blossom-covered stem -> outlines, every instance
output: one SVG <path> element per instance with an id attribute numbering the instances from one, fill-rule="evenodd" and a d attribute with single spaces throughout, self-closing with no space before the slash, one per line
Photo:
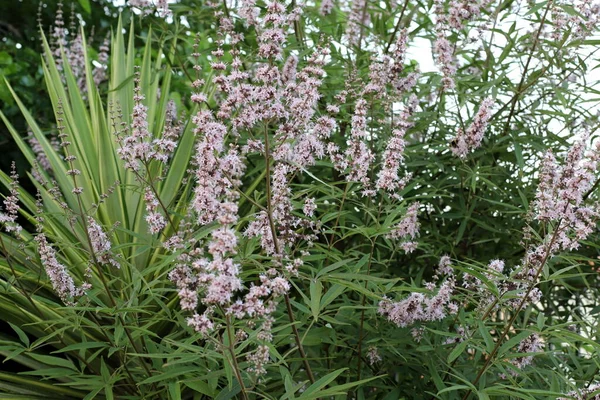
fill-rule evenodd
<path id="1" fill-rule="evenodd" d="M 268 133 L 268 124 L 265 124 L 264 135 L 265 148 L 264 152 L 265 156 L 266 172 L 266 189 L 267 211 L 268 219 L 276 255 L 281 255 L 277 238 L 275 225 L 273 219 L 273 212 L 271 189 L 271 182 L 270 149 Z"/>
<path id="2" fill-rule="evenodd" d="M 15 285 L 17 289 L 27 300 L 29 302 L 40 318 L 43 318 L 43 314 L 42 312 L 34 301 L 29 293 L 22 285 L 21 281 L 18 276 L 12 262 L 12 258 L 6 246 L 6 244 L 1 234 L 0 237 L 0 245 L 4 254 L 5 260 L 14 278 Z M 73 353 L 73 355 L 80 361 L 92 372 L 98 374 L 99 372 L 93 368 L 93 366 L 87 362 L 85 358 L 79 355 L 79 353 Z M 62 345 L 66 347 L 67 345 L 63 338 L 60 336 L 56 336 Z M 135 381 L 130 373 L 131 382 L 130 382 L 133 386 Z"/>
<path id="3" fill-rule="evenodd" d="M 281 250 L 279 246 L 273 219 L 271 189 L 270 156 L 270 152 L 268 132 L 268 125 L 266 123 L 264 133 L 265 148 L 266 178 L 267 214 L 273 240 L 273 244 L 277 255 L 281 255 Z M 288 316 L 294 334 L 294 338 L 308 376 L 311 383 L 316 382 L 313 374 L 301 341 L 300 335 L 296 326 L 295 319 L 291 305 L 289 294 L 285 293 L 284 297 Z"/>
<path id="4" fill-rule="evenodd" d="M 531 61 L 538 44 L 541 33 L 545 24 L 548 13 L 552 7 L 553 3 L 553 0 L 549 0 L 547 4 L 534 40 L 532 47 L 525 64 L 521 79 L 517 88 L 515 95 L 513 97 L 509 114 L 506 120 L 502 136 L 505 136 L 508 132 L 510 128 L 510 123 L 512 118 L 515 113 L 515 108 L 523 89 Z"/>
<path id="5" fill-rule="evenodd" d="M 481 321 L 484 322 L 494 309 L 506 292 L 495 298 L 481 318 Z M 441 378 L 442 382 L 445 382 L 446 379 L 451 376 L 450 372 L 454 367 L 457 362 L 458 362 L 459 358 L 458 357 L 450 364 L 449 368 L 444 371 L 444 375 Z M 452 324 L 455 325 L 459 317 L 458 312 Z M 467 337 L 472 337 L 475 332 L 471 332 Z M 459 345 L 457 342 L 451 351 Z M 436 398 L 435 396 L 430 399 L 435 400 Z"/>
<path id="6" fill-rule="evenodd" d="M 177 232 L 175 225 L 170 215 L 166 206 L 161 199 L 155 187 L 152 182 L 149 166 L 147 162 L 144 162 L 145 168 L 147 172 L 149 178 L 147 182 L 148 186 L 152 191 L 161 208 L 162 208 L 169 223 L 173 232 Z M 164 236 L 166 236 L 164 229 L 162 231 Z"/>
<path id="7" fill-rule="evenodd" d="M 162 209 L 173 231 L 176 232 L 177 230 L 172 220 L 167 208 L 161 199 L 154 185 L 152 184 L 150 171 L 147 159 L 143 164 L 147 174 L 150 177 L 147 181 L 134 167 L 129 170 L 134 173 L 139 182 L 146 184 L 149 187 L 158 203 L 158 204 Z M 111 117 L 113 129 L 116 135 L 119 139 L 118 142 L 121 150 L 124 146 L 123 143 L 119 135 L 119 131 L 118 131 L 115 118 Z M 162 235 L 167 235 L 162 228 Z"/>
<path id="8" fill-rule="evenodd" d="M 399 16 L 398 21 L 390 38 L 386 46 L 384 54 L 388 54 L 391 47 L 402 23 L 403 18 L 409 2 L 409 0 L 405 0 L 404 4 Z"/>
<path id="9" fill-rule="evenodd" d="M 304 50 L 305 48 L 305 44 L 302 35 L 303 30 L 300 27 L 300 21 L 296 19 L 293 22 L 294 29 L 294 33 L 300 50 Z M 296 7 L 296 1 L 292 0 L 291 5 L 293 11 Z"/>
<path id="10" fill-rule="evenodd" d="M 240 371 L 239 364 L 238 364 L 233 345 L 234 345 L 234 338 L 231 329 L 231 317 L 225 313 L 226 317 L 226 329 L 229 343 L 226 347 L 230 354 L 231 358 L 232 369 L 233 369 L 240 386 L 242 397 L 243 399 L 248 400 L 247 390 L 245 387 Z"/>
<path id="11" fill-rule="evenodd" d="M 357 374 L 357 379 L 359 382 L 361 378 L 362 356 L 362 348 L 363 334 L 365 313 L 366 295 L 363 293 L 361 304 L 361 313 L 359 331 L 358 336 L 357 357 L 358 355 Z M 375 246 L 375 241 L 371 240 L 371 248 L 369 256 L 366 275 L 369 276 L 370 274 L 372 262 Z M 367 290 L 368 280 L 365 280 L 365 290 Z"/>
<path id="12" fill-rule="evenodd" d="M 531 292 L 534 288 L 539 277 L 552 251 L 552 247 L 557 239 L 562 218 L 558 220 L 557 226 L 547 247 L 547 250 L 534 277 L 533 277 L 532 281 L 513 314 L 505 328 L 499 337 L 492 351 L 487 358 L 484 364 L 480 369 L 474 381 L 472 383 L 474 387 L 477 384 L 494 358 L 503 342 L 503 340 L 509 332 L 523 307 L 528 300 Z M 463 397 L 463 400 L 467 400 L 473 390 L 469 388 Z"/>
<path id="13" fill-rule="evenodd" d="M 92 263 L 95 265 L 101 282 L 113 307 L 117 310 L 117 303 L 111 291 L 101 265 L 98 260 L 94 250 L 94 246 L 89 232 L 88 225 L 81 197 L 81 191 L 77 192 L 79 188 L 77 184 L 76 173 L 70 173 L 73 182 L 75 195 L 78 203 L 79 213 L 89 248 L 92 259 Z M 121 315 L 117 314 L 119 321 L 123 327 L 124 331 L 136 353 L 141 354 L 141 353 L 132 337 L 130 332 Z M 74 157 L 69 154 L 68 149 L 68 142 L 64 141 L 62 143 L 65 150 L 66 159 L 68 160 L 70 171 L 76 171 L 73 161 Z M 148 376 L 148 377 L 152 376 L 148 366 L 145 361 L 142 361 L 142 365 Z M 59 130 L 63 118 L 59 118 Z M 152 383 L 153 388 L 156 389 L 155 383 Z"/>

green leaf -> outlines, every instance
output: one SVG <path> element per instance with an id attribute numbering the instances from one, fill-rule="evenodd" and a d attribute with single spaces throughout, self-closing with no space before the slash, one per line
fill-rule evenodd
<path id="1" fill-rule="evenodd" d="M 321 282 L 317 279 L 313 279 L 310 283 L 310 306 L 313 318 L 316 320 L 318 320 L 320 309 L 322 290 L 323 287 Z"/>
<path id="2" fill-rule="evenodd" d="M 87 14 L 91 14 L 91 6 L 89 0 L 78 0 L 81 6 Z"/>
<path id="3" fill-rule="evenodd" d="M 336 379 L 340 374 L 349 368 L 342 368 L 332 372 L 328 374 L 316 381 L 307 388 L 299 399 L 313 398 L 310 396 L 316 393 L 323 388 Z"/>
<path id="4" fill-rule="evenodd" d="M 57 366 L 67 368 L 76 371 L 77 369 L 73 363 L 69 360 L 62 358 L 34 353 L 27 353 L 30 357 L 38 361 L 51 366 Z"/>
<path id="5" fill-rule="evenodd" d="M 478 323 L 478 327 L 479 331 L 483 338 L 486 346 L 486 350 L 489 354 L 492 352 L 495 345 L 494 341 L 489 332 L 489 330 L 481 320 L 479 320 Z"/>
<path id="6" fill-rule="evenodd" d="M 451 363 L 459 357 L 464 351 L 468 343 L 469 342 L 465 340 L 457 344 L 447 357 L 447 363 Z"/>
<path id="7" fill-rule="evenodd" d="M 9 322 L 9 324 L 11 327 L 17 334 L 19 338 L 24 345 L 28 347 L 30 343 L 27 334 L 21 329 L 17 326 Z"/>

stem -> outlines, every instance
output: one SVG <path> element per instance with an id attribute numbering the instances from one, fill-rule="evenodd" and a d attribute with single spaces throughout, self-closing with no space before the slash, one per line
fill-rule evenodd
<path id="1" fill-rule="evenodd" d="M 233 346 L 234 341 L 233 340 L 233 336 L 231 330 L 231 323 L 230 316 L 226 314 L 226 329 L 228 337 L 229 342 L 229 346 L 227 348 L 231 356 L 232 362 L 232 366 L 237 379 L 240 385 L 242 396 L 244 400 L 248 400 L 248 395 L 244 383 L 242 379 L 240 370 L 235 353 Z"/>
<path id="2" fill-rule="evenodd" d="M 350 187 L 351 183 L 347 182 L 338 211 L 338 216 L 337 214 L 336 220 L 332 228 L 332 233 L 330 237 L 328 249 L 328 251 L 330 251 L 333 245 L 334 238 L 335 234 L 335 230 L 338 225 L 341 215 L 344 204 L 347 197 L 348 191 Z"/>
<path id="3" fill-rule="evenodd" d="M 358 355 L 357 374 L 357 379 L 359 382 L 361 378 L 362 356 L 362 350 L 363 332 L 365 311 L 366 297 L 364 293 L 362 297 L 361 308 L 362 308 L 361 313 L 359 330 L 357 351 Z M 371 268 L 373 253 L 374 255 L 375 242 L 371 240 L 371 249 L 368 262 L 367 272 L 367 276 L 369 276 Z M 368 279 L 365 282 L 365 289 L 367 289 L 368 283 Z"/>
<path id="4" fill-rule="evenodd" d="M 279 246 L 276 234 L 276 230 L 272 214 L 271 180 L 270 167 L 270 152 L 268 132 L 268 125 L 265 124 L 264 134 L 265 148 L 266 178 L 267 213 L 271 233 L 276 254 L 279 256 L 281 255 L 281 250 Z M 286 292 L 285 296 L 285 300 L 288 317 L 290 321 L 294 335 L 294 338 L 300 354 L 309 379 L 311 383 L 315 382 L 314 376 L 313 374 L 301 341 L 294 316 L 289 296 Z"/>
<path id="5" fill-rule="evenodd" d="M 288 294 L 286 292 L 285 296 L 285 300 L 287 312 L 291 325 L 293 331 L 296 344 L 301 357 L 309 379 L 311 383 L 315 383 L 315 379 L 313 374 L 306 354 L 303 347 L 298 330 L 296 326 L 296 322 L 294 317 L 290 299 Z"/>
<path id="6" fill-rule="evenodd" d="M 370 0 L 362 0 L 364 1 L 364 5 L 361 14 L 361 19 L 360 23 L 361 27 L 360 28 L 360 32 L 358 44 L 358 49 L 360 52 L 362 43 L 364 32 L 364 25 L 365 17 L 367 12 L 367 8 L 369 1 Z"/>
<path id="7" fill-rule="evenodd" d="M 405 0 L 404 4 L 399 17 L 397 23 L 385 49 L 384 54 L 388 54 L 391 46 L 399 29 L 401 25 L 402 20 L 404 16 L 405 11 L 409 2 L 409 0 Z"/>
<path id="8" fill-rule="evenodd" d="M 498 340 L 492 351 L 482 367 L 479 371 L 475 379 L 471 384 L 476 385 L 487 369 L 487 368 L 497 353 L 502 343 L 503 338 L 507 335 L 527 300 L 531 292 L 536 285 L 536 282 L 543 269 L 543 268 L 551 254 L 552 248 L 560 230 L 560 225 L 563 219 L 559 219 L 557 228 L 554 232 L 549 244 L 548 245 L 546 253 L 539 266 L 535 276 L 533 277 L 532 282 L 519 304 Z M 467 400 L 473 389 L 468 389 L 467 393 L 463 396 L 463 400 Z"/>
<path id="9" fill-rule="evenodd" d="M 87 221 L 85 217 L 84 209 L 80 193 L 75 193 L 77 200 L 79 211 L 79 216 L 81 219 L 90 254 L 92 257 L 92 262 L 96 267 L 100 280 L 116 313 L 118 313 L 118 305 L 111 292 L 101 266 L 96 256 L 88 229 Z M 132 346 L 137 354 L 143 353 L 138 348 L 132 337 L 130 332 L 125 323 L 121 315 L 117 314 L 116 316 L 123 327 L 125 333 Z M 68 146 L 64 146 L 65 153 L 69 160 L 68 162 L 71 170 L 75 170 L 73 161 L 68 150 Z M 149 368 L 143 359 L 141 363 L 148 377 L 152 376 Z M 74 187 L 76 189 L 78 188 L 76 174 L 71 174 Z M 59 130 L 64 129 L 64 126 L 60 126 L 63 118 L 58 118 Z M 156 386 L 152 382 L 152 386 L 156 391 Z M 64 138 L 63 140 L 62 144 L 65 144 Z"/>
<path id="10" fill-rule="evenodd" d="M 554 1 L 549 0 L 545 9 L 544 13 L 540 22 L 540 25 L 537 31 L 531 51 L 528 56 L 521 79 L 517 88 L 517 92 L 513 98 L 510 111 L 507 119 L 505 124 L 502 136 L 506 135 L 508 132 L 510 127 L 510 123 L 515 111 L 515 108 L 522 90 L 532 58 L 537 46 L 539 42 L 539 37 L 546 21 L 546 17 Z"/>

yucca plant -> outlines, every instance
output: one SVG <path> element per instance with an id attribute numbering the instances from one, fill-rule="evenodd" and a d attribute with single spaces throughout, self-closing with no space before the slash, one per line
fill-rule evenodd
<path id="1" fill-rule="evenodd" d="M 76 46 L 44 41 L 43 67 L 56 125 L 41 128 L 12 90 L 35 141 L 28 142 L 0 115 L 30 164 L 35 194 L 21 189 L 16 171 L 0 173 L 0 179 L 8 192 L 0 219 L 4 231 L 0 236 L 0 309 L 12 332 L 3 333 L 0 353 L 22 372 L 1 369 L 0 386 L 11 398 L 279 398 L 283 399 L 358 398 L 586 398 L 595 395 L 598 345 L 594 322 L 598 280 L 595 276 L 598 165 L 600 149 L 589 130 L 578 139 L 527 127 L 552 115 L 586 128 L 594 119 L 576 103 L 594 90 L 584 82 L 579 90 L 553 86 L 551 100 L 543 75 L 583 69 L 581 62 L 569 60 L 565 48 L 584 48 L 588 25 L 573 17 L 569 28 L 559 24 L 565 13 L 586 17 L 590 6 L 554 8 L 551 0 L 533 6 L 524 15 L 538 30 L 522 37 L 514 26 L 507 32 L 492 27 L 482 41 L 488 60 L 469 47 L 469 26 L 484 21 L 504 22 L 519 5 L 515 3 L 404 2 L 402 7 L 356 0 L 346 11 L 325 0 L 318 7 L 244 1 L 232 8 L 226 3 L 187 8 L 185 1 L 172 10 L 197 16 L 204 29 L 193 40 L 176 21 L 169 33 L 162 22 L 143 32 L 144 48 L 137 50 L 133 21 L 125 34 L 121 20 L 111 38 L 106 84 L 95 74 L 82 30 Z M 406 61 L 411 38 L 426 37 L 434 42 L 435 61 L 441 71 L 419 74 L 418 63 Z M 559 28 L 555 43 L 541 36 L 550 14 Z M 496 65 L 489 60 L 498 55 L 495 34 L 508 38 Z M 518 85 L 509 80 L 511 68 L 522 66 Z M 144 14 L 152 14 L 154 5 L 134 1 Z M 185 96 L 175 90 L 186 78 L 191 87 Z M 158 18 L 169 15 L 165 2 L 158 2 Z M 537 60 L 542 70 L 530 72 Z"/>

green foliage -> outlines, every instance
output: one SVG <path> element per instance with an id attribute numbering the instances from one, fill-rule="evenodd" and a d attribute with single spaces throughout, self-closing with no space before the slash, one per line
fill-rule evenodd
<path id="1" fill-rule="evenodd" d="M 228 37 L 223 58 L 230 73 L 237 49 L 244 59 L 239 71 L 257 74 L 258 66 L 282 67 L 290 54 L 298 56 L 299 71 L 309 64 L 317 45 L 328 49 L 319 99 L 313 107 L 316 117 L 334 116 L 336 125 L 328 141 L 345 149 L 352 140 L 361 99 L 366 105 L 364 143 L 376 156 L 366 175 L 375 183 L 402 109 L 407 110 L 416 98 L 399 173 L 412 176 L 395 194 L 379 189 L 375 196 L 364 196 L 365 185 L 324 157 L 295 169 L 294 161 L 277 159 L 273 153 L 286 144 L 297 150 L 298 137 L 281 139 L 280 133 L 295 116 L 265 117 L 250 128 L 232 123 L 249 104 L 237 104 L 232 117 L 218 117 L 226 128 L 225 149 L 240 149 L 257 139 L 268 150 L 247 152 L 243 177 L 220 177 L 234 194 L 220 194 L 236 199 L 238 221 L 199 223 L 198 196 L 201 144 L 219 134 L 202 130 L 203 111 L 217 116 L 229 92 L 219 89 L 220 68 L 213 68 L 221 34 L 213 8 L 184 0 L 172 6 L 173 23 L 151 15 L 141 28 L 120 18 L 112 33 L 107 87 L 98 87 L 93 79 L 92 52 L 85 43 L 85 79 L 81 86 L 65 52 L 55 52 L 44 37 L 41 66 L 51 107 L 45 110 L 54 125 L 30 110 L 16 82 L 6 79 L 0 99 L 15 103 L 42 150 L 36 154 L 3 111 L 0 117 L 32 171 L 28 175 L 38 196 L 18 186 L 8 172 L 0 172 L 0 182 L 19 197 L 21 232 L 0 234 L 0 311 L 11 330 L 0 335 L 0 350 L 6 366 L 0 370 L 0 389 L 16 398 L 151 399 L 249 398 L 468 399 L 553 399 L 575 390 L 595 389 L 598 372 L 598 236 L 594 229 L 573 252 L 554 248 L 555 241 L 575 236 L 558 221 L 539 217 L 541 162 L 548 148 L 561 157 L 585 129 L 584 144 L 595 141 L 598 119 L 589 104 L 597 92 L 585 71 L 593 69 L 594 40 L 575 37 L 575 23 L 552 39 L 557 12 L 581 16 L 581 9 L 544 0 L 527 8 L 511 0 L 492 3 L 481 15 L 448 33 L 458 67 L 455 89 L 444 89 L 441 73 L 426 71 L 406 93 L 387 80 L 371 93 L 362 90 L 377 79 L 368 68 L 377 65 L 407 27 L 409 43 L 417 38 L 434 42 L 440 29 L 431 2 L 365 3 L 358 44 L 349 44 L 345 33 L 351 17 L 338 7 L 325 17 L 311 4 L 289 28 L 283 60 L 261 57 L 259 34 L 227 7 L 219 10 L 232 18 L 232 30 L 245 34 L 235 48 Z M 232 226 L 238 243 L 227 257 L 239 264 L 242 287 L 229 302 L 205 302 L 207 288 L 195 285 L 200 302 L 193 311 L 182 309 L 181 290 L 169 276 L 182 265 L 202 270 L 198 260 L 219 261 L 210 247 L 222 226 Z M 144 158 L 135 172 L 122 159 L 123 138 L 134 134 L 134 114 L 144 105 L 149 139 L 163 139 L 174 103 L 179 112 L 177 148 L 166 162 Z M 253 315 L 241 317 L 225 309 L 275 275 L 289 282 L 289 292 L 262 299 L 274 301 L 270 341 L 260 338 L 266 320 Z M 432 299 L 443 291 L 446 284 L 453 290 L 441 316 L 394 324 L 385 308 L 409 298 Z M 39 238 L 46 237 L 77 286 L 89 284 L 84 296 L 62 299 L 54 288 Z M 474 146 L 463 159 L 453 154 L 458 129 L 468 132 L 487 95 L 495 101 L 481 146 Z M 286 245 L 285 224 L 274 219 L 277 184 L 273 170 L 283 165 L 294 171 L 284 177 L 290 190 L 292 229 L 301 238 Z M 394 234 L 416 205 L 420 227 L 416 250 L 410 252 Z M 89 230 L 92 220 L 102 227 L 112 245 L 109 253 L 96 250 Z M 209 332 L 196 332 L 188 320 L 206 311 L 215 325 Z M 576 210 L 596 206 L 598 174 Z M 246 234 L 261 212 L 268 217 L 268 229 L 256 238 Z M 544 256 L 527 280 L 518 274 L 530 264 L 527 257 L 538 248 Z M 269 359 L 260 378 L 251 371 L 262 345 Z M 420 71 L 419 61 L 405 59 L 401 77 Z M 480 21 L 490 23 L 476 46 L 469 41 Z M 0 67 L 6 77 L 13 62 L 12 55 L 0 51 Z M 158 212 L 166 222 L 153 234 L 149 213 Z M 260 241 L 270 235 L 280 246 L 273 255 Z M 437 265 L 445 254 L 450 257 L 452 272 L 444 274 Z M 314 214 L 301 212 L 308 198 L 318 205 Z M 489 263 L 496 258 L 505 261 L 505 271 L 493 270 Z M 524 301 L 534 289 L 541 291 L 539 301 Z M 198 77 L 206 81 L 198 90 L 187 86 Z M 284 268 L 300 258 L 297 275 Z M 182 239 L 180 247 L 164 245 L 174 236 Z M 39 168 L 40 152 L 47 158 L 49 169 Z M 61 148 L 52 145 L 52 137 L 64 135 Z M 539 337 L 542 344 L 527 348 L 522 344 Z M 201 92 L 207 100 L 194 102 L 190 94 Z M 110 256 L 121 268 L 103 263 L 103 256 Z M 86 13 L 95 2 L 79 1 Z M 190 31 L 199 31 L 196 50 Z M 208 156 L 225 157 L 217 147 Z M 250 76 L 239 83 L 257 84 Z M 150 212 L 148 196 L 157 200 Z"/>

